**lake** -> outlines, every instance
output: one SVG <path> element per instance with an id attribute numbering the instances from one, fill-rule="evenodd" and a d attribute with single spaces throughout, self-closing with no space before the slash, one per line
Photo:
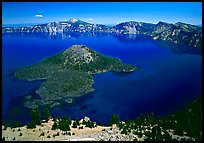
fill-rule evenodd
<path id="1" fill-rule="evenodd" d="M 15 34 L 2 34 L 2 119 L 10 122 L 21 121 L 24 125 L 30 120 L 29 115 L 30 109 L 23 106 L 23 100 L 26 95 L 35 95 L 35 91 L 43 81 L 28 81 L 20 80 L 14 77 L 14 69 L 31 65 L 45 58 L 53 55 L 61 51 L 66 49 L 75 44 L 83 44 L 96 51 L 107 56 L 119 58 L 125 63 L 141 67 L 137 71 L 127 74 L 115 74 L 110 72 L 94 75 L 95 84 L 93 85 L 96 91 L 82 97 L 75 99 L 73 104 L 66 104 L 50 109 L 52 115 L 70 115 L 73 119 L 88 116 L 93 121 L 103 124 L 107 124 L 112 114 L 118 114 L 121 120 L 133 119 L 142 113 L 154 112 L 157 115 L 165 115 L 170 114 L 184 107 L 186 103 L 194 100 L 197 96 L 202 95 L 202 50 L 182 45 L 173 44 L 163 41 L 153 41 L 150 37 L 142 35 L 122 35 L 99 33 L 92 33 L 82 34 L 78 33 L 56 34 L 42 34 L 44 33 L 28 34 L 17 33 Z"/>

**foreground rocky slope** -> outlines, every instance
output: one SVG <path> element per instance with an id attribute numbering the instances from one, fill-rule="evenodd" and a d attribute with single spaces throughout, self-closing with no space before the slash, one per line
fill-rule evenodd
<path id="1" fill-rule="evenodd" d="M 99 125 L 95 122 L 91 122 L 89 118 L 85 117 L 80 120 L 71 120 L 71 118 L 66 118 L 65 116 L 60 119 L 60 117 L 48 120 L 48 122 L 43 121 L 40 125 L 38 125 L 33 128 L 28 128 L 28 125 L 21 127 L 9 128 L 7 124 L 2 125 L 2 140 L 21 140 L 19 141 L 26 140 L 28 141 L 33 140 L 39 140 L 78 141 L 142 141 L 202 141 L 202 96 L 198 96 L 198 98 L 189 104 L 186 105 L 184 109 L 180 110 L 173 114 L 161 117 L 151 114 L 141 115 L 133 120 L 120 121 L 118 117 L 115 114 L 110 120 L 110 126 L 105 126 Z M 70 128 L 64 128 L 65 126 Z"/>
<path id="2" fill-rule="evenodd" d="M 202 46 L 202 27 L 192 25 L 184 23 L 178 22 L 174 24 L 163 22 L 158 22 L 158 24 L 153 24 L 149 23 L 132 21 L 120 23 L 112 27 L 104 25 L 98 24 L 93 24 L 82 21 L 74 18 L 67 21 L 59 22 L 53 22 L 45 24 L 31 26 L 17 27 L 3 27 L 2 29 L 2 33 L 14 33 L 18 32 L 29 33 L 58 33 L 62 32 L 64 33 L 71 32 L 88 33 L 86 32 L 96 33 L 100 32 L 101 33 L 110 33 L 131 34 L 145 34 L 151 36 L 153 40 L 164 40 L 176 43 L 184 44 L 189 46 L 201 48 Z"/>
<path id="3" fill-rule="evenodd" d="M 46 80 L 36 92 L 36 93 L 40 95 L 41 99 L 35 99 L 30 96 L 26 97 L 25 106 L 34 109 L 41 105 L 49 105 L 53 107 L 60 104 L 61 100 L 67 103 L 72 103 L 72 97 L 80 96 L 95 91 L 92 87 L 94 82 L 92 76 L 97 73 L 108 72 L 133 72 L 136 68 L 135 66 L 124 64 L 118 59 L 104 56 L 97 52 L 92 50 L 87 47 L 83 45 L 74 45 L 66 50 L 59 53 L 55 55 L 45 59 L 29 67 L 22 68 L 15 71 L 15 76 L 21 79 L 28 80 L 39 80 L 43 79 Z"/>
<path id="4" fill-rule="evenodd" d="M 75 128 L 72 127 L 70 131 L 62 131 L 58 129 L 54 130 L 51 130 L 53 123 L 54 125 L 53 119 L 51 119 L 46 123 L 42 123 L 41 125 L 37 125 L 35 129 L 27 129 L 27 126 L 26 126 L 14 128 L 7 127 L 5 130 L 5 126 L 2 126 L 2 138 L 6 141 L 10 141 L 14 140 L 21 141 L 34 141 L 32 140 L 39 141 L 89 141 L 131 141 L 136 137 L 138 136 L 134 135 L 127 135 L 121 134 L 117 126 L 112 126 L 114 127 L 108 126 L 102 126 L 98 125 L 98 126 L 93 128 L 85 127 L 84 125 L 79 126 L 81 127 L 83 126 L 83 129 Z M 73 120 L 72 123 L 74 122 Z M 82 122 L 81 120 L 80 123 Z"/>

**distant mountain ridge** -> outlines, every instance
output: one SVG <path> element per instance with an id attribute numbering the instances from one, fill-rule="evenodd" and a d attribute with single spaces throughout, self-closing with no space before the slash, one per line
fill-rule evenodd
<path id="1" fill-rule="evenodd" d="M 2 29 L 2 33 L 24 32 L 28 33 L 33 32 L 44 32 L 48 33 L 65 32 L 63 33 L 70 32 L 78 32 L 82 33 L 91 32 L 115 33 L 124 34 L 143 34 L 151 36 L 153 40 L 163 40 L 170 41 L 174 43 L 184 44 L 195 47 L 200 48 L 202 47 L 202 27 L 188 24 L 180 22 L 178 22 L 174 24 L 170 23 L 162 22 L 161 21 L 156 24 L 141 22 L 132 21 L 120 23 L 114 26 L 108 26 L 100 24 L 93 24 L 74 18 L 71 19 L 67 21 L 57 22 L 52 22 L 45 24 L 41 24 L 32 26 L 12 27 L 3 27 Z"/>

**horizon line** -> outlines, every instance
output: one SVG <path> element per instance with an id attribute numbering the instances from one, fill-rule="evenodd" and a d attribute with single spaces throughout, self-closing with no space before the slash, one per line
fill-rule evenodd
<path id="1" fill-rule="evenodd" d="M 134 21 L 135 22 L 142 22 L 147 23 L 158 24 L 160 22 L 168 23 L 170 24 L 174 24 L 179 22 L 192 25 L 198 26 L 202 26 L 202 23 L 198 24 L 195 24 L 178 21 L 176 22 L 168 22 L 160 20 L 157 22 L 149 22 L 141 21 L 131 20 L 123 21 L 116 23 L 107 23 L 105 24 L 93 22 L 93 23 L 85 21 L 86 20 L 82 20 L 77 18 L 70 18 L 72 19 L 76 19 L 92 24 L 96 24 L 107 25 L 111 25 L 113 26 L 121 23 Z M 15 26 L 20 25 L 26 25 L 24 26 L 29 25 L 29 26 L 34 25 L 45 24 L 53 22 L 61 22 L 66 21 L 66 22 L 70 20 L 70 19 L 68 20 L 53 21 L 48 22 L 36 23 L 20 23 L 16 24 L 18 23 L 13 24 L 9 23 L 10 24 L 3 24 L 2 22 L 2 27 L 6 26 L 7 25 L 17 25 Z"/>

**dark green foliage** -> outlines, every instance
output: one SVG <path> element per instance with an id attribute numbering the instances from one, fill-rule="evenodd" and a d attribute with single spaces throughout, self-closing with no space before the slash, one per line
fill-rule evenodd
<path id="1" fill-rule="evenodd" d="M 67 131 L 70 130 L 69 125 L 65 122 L 67 121 L 62 119 L 61 121 L 61 125 L 62 125 L 60 129 L 63 131 Z"/>
<path id="2" fill-rule="evenodd" d="M 57 64 L 62 64 L 63 61 L 62 56 L 63 58 L 62 52 L 59 53 L 53 56 L 49 57 L 48 58 L 43 60 L 42 63 L 45 62 L 43 63 Z"/>
<path id="3" fill-rule="evenodd" d="M 120 121 L 117 125 L 117 126 L 119 129 L 120 130 L 121 130 L 123 126 L 121 122 Z"/>
<path id="4" fill-rule="evenodd" d="M 175 126 L 174 130 L 174 134 L 178 135 L 183 136 L 183 128 L 179 125 L 181 124 L 177 124 L 177 126 Z"/>
<path id="5" fill-rule="evenodd" d="M 56 121 L 55 121 L 53 125 L 52 124 L 52 129 L 50 130 L 54 130 L 58 129 L 58 125 Z"/>
<path id="6" fill-rule="evenodd" d="M 58 118 L 58 122 L 55 116 L 54 121 L 54 123 L 52 127 L 52 130 L 61 129 L 59 130 L 66 131 L 70 131 L 70 126 L 71 122 L 70 124 L 69 119 L 68 121 L 64 115 L 61 120 L 59 116 Z"/>
<path id="7" fill-rule="evenodd" d="M 66 116 L 62 116 L 62 119 L 65 123 L 67 119 L 66 120 Z"/>
<path id="8" fill-rule="evenodd" d="M 60 121 L 61 124 L 60 129 L 63 131 L 67 131 L 68 129 L 67 130 L 66 117 L 64 115 Z"/>
<path id="9" fill-rule="evenodd" d="M 164 135 L 163 136 L 166 142 L 167 141 L 172 141 L 172 138 L 170 134 L 166 131 L 164 131 Z"/>
<path id="10" fill-rule="evenodd" d="M 119 116 L 114 114 L 112 114 L 109 124 L 109 125 L 118 124 L 120 121 Z"/>
<path id="11" fill-rule="evenodd" d="M 181 130 L 186 131 L 188 136 L 199 139 L 200 141 L 202 138 L 202 137 L 200 133 L 202 130 L 202 96 L 200 96 L 193 102 L 189 104 L 187 104 L 185 110 L 179 111 L 176 113 L 174 118 L 176 118 L 178 123 L 177 122 L 176 132 L 180 134 L 183 134 L 183 132 L 181 132 Z"/>
<path id="12" fill-rule="evenodd" d="M 72 128 L 73 126 L 73 128 L 77 128 L 77 124 L 78 125 L 76 121 L 74 121 L 73 124 Z"/>
<path id="13" fill-rule="evenodd" d="M 45 108 L 43 114 L 44 112 L 43 116 L 44 114 L 44 120 L 45 118 L 46 122 L 50 119 L 50 113 L 48 109 L 49 108 Z"/>
<path id="14" fill-rule="evenodd" d="M 40 125 L 41 124 L 40 117 L 40 112 L 37 110 L 32 110 L 31 113 L 31 121 L 28 123 L 27 128 L 31 128 L 31 129 L 36 127 L 36 125 Z"/>
<path id="15" fill-rule="evenodd" d="M 86 122 L 83 118 L 82 125 L 86 125 Z"/>
<path id="16" fill-rule="evenodd" d="M 80 125 L 79 120 L 77 117 L 76 120 L 77 126 L 79 126 Z"/>
<path id="17" fill-rule="evenodd" d="M 16 128 L 14 127 L 19 127 L 23 126 L 21 122 L 19 121 L 12 121 L 11 126 L 12 124 L 12 127 Z"/>
<path id="18" fill-rule="evenodd" d="M 28 123 L 27 128 L 30 129 L 36 128 L 36 125 L 34 121 L 32 121 Z"/>
<path id="19" fill-rule="evenodd" d="M 189 104 L 182 110 L 176 112 L 175 114 L 162 117 L 156 117 L 153 113 L 144 115 L 145 114 L 142 114 L 134 120 L 129 120 L 125 121 L 125 124 L 122 124 L 120 121 L 117 125 L 122 134 L 126 134 L 126 133 L 131 131 L 132 130 L 133 134 L 137 135 L 141 138 L 143 134 L 142 131 L 143 129 L 145 137 L 145 141 L 164 141 L 162 140 L 168 141 L 172 141 L 172 137 L 166 130 L 172 129 L 174 130 L 174 134 L 177 135 L 183 136 L 183 131 L 187 132 L 187 136 L 199 141 L 202 140 L 202 97 L 198 97 L 195 101 Z M 150 130 L 150 125 L 149 127 L 150 123 L 153 127 L 151 130 L 153 132 L 147 131 L 145 131 L 146 129 Z M 164 132 L 163 136 L 162 132 Z M 143 127 L 146 126 L 148 127 Z"/>
<path id="20" fill-rule="evenodd" d="M 36 109 L 37 110 L 32 110 L 31 115 L 32 120 L 36 125 L 40 125 L 41 124 L 40 117 L 40 112 Z"/>
<path id="21" fill-rule="evenodd" d="M 71 117 L 69 115 L 67 120 L 69 124 L 70 126 L 71 124 Z"/>
<path id="22" fill-rule="evenodd" d="M 94 128 L 95 126 L 94 122 L 92 122 L 89 120 L 86 122 L 84 122 L 85 126 L 85 127 Z"/>
<path id="23" fill-rule="evenodd" d="M 40 88 L 36 91 L 42 98 L 42 101 L 46 101 L 49 99 L 53 99 L 48 101 L 53 102 L 58 98 L 63 97 L 67 95 L 78 96 L 88 93 L 94 90 L 92 86 L 93 82 L 92 76 L 98 72 L 107 71 L 113 71 L 124 72 L 133 71 L 135 68 L 135 66 L 127 65 L 123 64 L 119 59 L 104 56 L 101 54 L 86 47 L 78 46 L 77 48 L 75 47 L 70 48 L 55 55 L 44 59 L 38 63 L 35 64 L 29 67 L 22 68 L 16 70 L 15 75 L 16 77 L 27 80 L 31 80 L 46 79 L 44 84 L 42 84 Z M 92 57 L 84 57 L 83 54 L 90 54 Z M 93 58 L 93 61 L 87 62 L 89 58 Z M 39 107 L 42 104 L 37 103 L 35 104 Z M 35 100 L 28 102 L 33 102 L 37 100 Z M 47 119 L 49 117 L 46 117 L 46 121 Z M 50 104 L 51 107 L 51 103 Z"/>
<path id="24" fill-rule="evenodd" d="M 2 123 L 4 126 L 4 130 L 8 129 L 6 128 L 10 126 L 10 125 L 8 121 L 3 121 Z"/>
<path id="25" fill-rule="evenodd" d="M 123 134 L 127 135 L 127 130 L 128 129 L 124 128 L 123 129 L 121 132 L 121 134 Z"/>
<path id="26" fill-rule="evenodd" d="M 58 126 L 60 130 L 61 129 L 63 128 L 63 124 L 61 119 L 58 119 L 58 124 L 59 122 Z"/>

